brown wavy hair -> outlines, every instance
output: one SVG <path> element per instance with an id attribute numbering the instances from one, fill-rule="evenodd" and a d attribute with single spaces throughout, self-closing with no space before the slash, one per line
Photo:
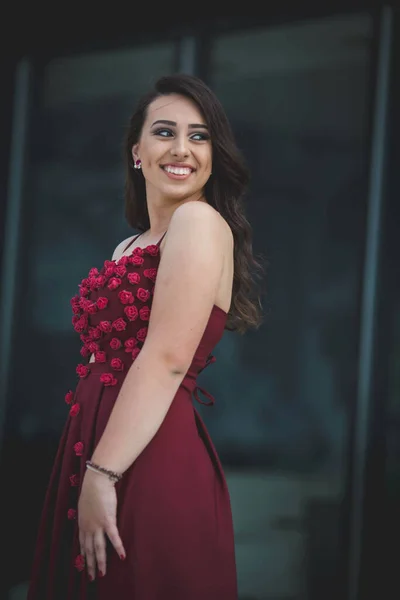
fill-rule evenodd
<path id="1" fill-rule="evenodd" d="M 130 119 L 124 145 L 124 157 L 126 173 L 125 184 L 125 215 L 129 225 L 140 231 L 146 231 L 150 226 L 146 197 L 145 180 L 141 172 L 133 168 L 132 148 L 139 140 L 149 106 L 157 97 L 178 94 L 191 100 L 198 106 L 210 131 L 212 147 L 212 174 L 205 187 L 204 191 L 207 202 L 216 209 L 227 222 L 232 230 L 234 241 L 234 271 L 232 299 L 227 321 L 227 329 L 243 333 L 249 328 L 258 328 L 262 321 L 260 294 L 257 283 L 261 280 L 264 270 L 260 262 L 253 256 L 252 243 L 252 231 L 244 213 L 243 199 L 249 185 L 249 171 L 235 141 L 231 127 L 222 105 L 208 86 L 200 78 L 182 74 L 161 77 L 155 84 L 154 88 L 140 100 L 135 111 Z"/>

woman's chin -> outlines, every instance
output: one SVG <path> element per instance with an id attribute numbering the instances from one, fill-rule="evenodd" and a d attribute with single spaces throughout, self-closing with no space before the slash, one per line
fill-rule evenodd
<path id="1" fill-rule="evenodd" d="M 183 185 L 183 182 L 178 185 L 164 185 L 159 187 L 159 193 L 163 196 L 176 200 L 182 200 L 192 196 L 196 196 L 200 194 L 200 190 L 189 185 Z"/>

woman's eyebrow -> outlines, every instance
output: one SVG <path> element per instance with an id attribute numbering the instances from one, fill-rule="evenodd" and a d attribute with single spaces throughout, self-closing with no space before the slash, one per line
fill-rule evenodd
<path id="1" fill-rule="evenodd" d="M 167 120 L 156 120 L 152 125 L 152 127 L 157 124 L 162 124 L 176 127 L 177 123 L 173 121 Z M 191 129 L 197 129 L 199 128 L 208 129 L 207 125 L 203 124 L 190 124 L 187 126 Z"/>

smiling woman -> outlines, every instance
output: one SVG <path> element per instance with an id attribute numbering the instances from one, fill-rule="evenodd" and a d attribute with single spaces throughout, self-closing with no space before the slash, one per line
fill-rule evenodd
<path id="1" fill-rule="evenodd" d="M 151 224 L 149 212 L 148 193 L 151 183 L 148 178 L 153 174 L 172 199 L 197 199 L 205 201 L 217 210 L 229 227 L 233 238 L 234 273 L 231 305 L 228 311 L 227 328 L 243 333 L 250 327 L 258 327 L 261 322 L 258 281 L 263 275 L 263 267 L 253 256 L 251 228 L 246 218 L 243 202 L 249 181 L 249 172 L 235 141 L 231 127 L 221 103 L 212 91 L 198 78 L 182 75 L 161 77 L 154 88 L 141 99 L 129 122 L 124 149 L 126 174 L 125 193 L 125 214 L 130 225 L 142 231 L 147 231 Z M 196 169 L 195 177 L 190 176 L 183 182 L 188 186 L 174 185 L 160 176 L 158 169 L 166 166 L 182 168 L 184 164 Z M 140 153 L 151 147 L 152 137 L 160 153 L 153 172 L 151 163 L 143 165 L 143 171 L 134 168 L 134 161 L 147 159 Z M 197 172 L 196 157 L 199 161 L 200 174 Z M 205 185 L 201 190 L 200 181 Z"/>
<path id="2" fill-rule="evenodd" d="M 242 331 L 261 322 L 251 270 L 256 265 L 251 253 L 251 233 L 241 202 L 248 176 L 223 110 L 212 92 L 197 78 L 180 75 L 164 78 L 141 103 L 131 119 L 126 141 L 126 212 L 129 223 L 143 232 L 120 243 L 101 268 L 93 267 L 79 285 L 79 293 L 72 299 L 73 325 L 83 343 L 81 353 L 86 362 L 76 366 L 80 384 L 64 398 L 71 407 L 47 493 L 27 600 L 101 600 L 134 598 L 152 600 L 237 600 L 234 542 L 229 493 L 219 458 L 202 420 L 191 400 L 213 405 L 214 397 L 197 385 L 197 375 L 215 359 L 211 354 L 227 326 Z M 209 401 L 201 401 L 200 391 Z"/>
<path id="3" fill-rule="evenodd" d="M 134 162 L 140 161 L 143 174 L 146 181 L 146 195 L 156 192 L 158 197 L 166 196 L 172 200 L 204 199 L 203 190 L 211 174 L 212 156 L 212 145 L 207 125 L 199 109 L 189 98 L 176 94 L 169 94 L 155 99 L 149 106 L 140 137 L 137 143 L 133 145 L 132 150 Z M 178 186 L 174 183 L 178 181 L 183 183 Z"/>

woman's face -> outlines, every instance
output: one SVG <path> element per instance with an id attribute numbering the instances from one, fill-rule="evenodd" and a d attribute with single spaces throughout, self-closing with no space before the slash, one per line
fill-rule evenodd
<path id="1" fill-rule="evenodd" d="M 212 147 L 209 132 L 204 119 L 199 109 L 194 102 L 183 96 L 172 94 L 157 98 L 149 105 L 139 142 L 132 149 L 133 161 L 140 159 L 143 175 L 146 181 L 146 191 L 149 199 L 149 194 L 181 200 L 199 197 L 211 173 L 212 161 Z"/>

